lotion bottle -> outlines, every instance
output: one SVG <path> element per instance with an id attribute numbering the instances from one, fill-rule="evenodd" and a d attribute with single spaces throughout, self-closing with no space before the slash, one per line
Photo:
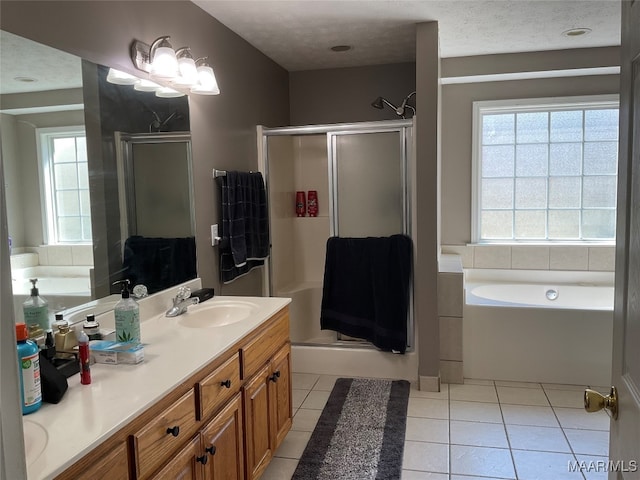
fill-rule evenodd
<path id="1" fill-rule="evenodd" d="M 119 342 L 130 342 L 138 344 L 141 342 L 140 333 L 139 307 L 136 301 L 130 297 L 130 293 L 128 288 L 129 280 L 114 282 L 114 285 L 118 283 L 122 284 L 121 298 L 114 307 L 114 311 L 116 330 L 116 340 Z"/>
<path id="2" fill-rule="evenodd" d="M 23 309 L 24 319 L 28 329 L 29 338 L 33 339 L 44 335 L 44 332 L 49 329 L 48 304 L 47 300 L 39 296 L 39 291 L 36 285 L 38 278 L 30 279 L 32 284 L 31 295 L 23 304 Z"/>

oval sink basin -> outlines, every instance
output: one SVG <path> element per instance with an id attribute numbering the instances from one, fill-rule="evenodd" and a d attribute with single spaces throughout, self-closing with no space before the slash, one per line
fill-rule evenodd
<path id="1" fill-rule="evenodd" d="M 23 419 L 23 427 L 26 461 L 27 465 L 31 465 L 40 455 L 45 449 L 48 442 L 48 432 L 39 424 L 29 420 Z"/>
<path id="2" fill-rule="evenodd" d="M 181 325 L 192 328 L 209 328 L 227 326 L 242 321 L 258 310 L 258 305 L 249 302 L 235 301 L 221 301 L 216 303 L 197 305 L 189 308 L 185 313 L 180 316 L 178 321 Z"/>

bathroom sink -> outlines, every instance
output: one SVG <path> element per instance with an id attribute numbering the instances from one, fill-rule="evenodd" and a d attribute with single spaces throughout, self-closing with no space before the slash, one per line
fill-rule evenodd
<path id="1" fill-rule="evenodd" d="M 30 420 L 23 419 L 23 426 L 26 462 L 30 466 L 40 455 L 44 451 L 48 441 L 48 432 L 39 424 Z"/>
<path id="2" fill-rule="evenodd" d="M 234 324 L 247 318 L 254 313 L 258 311 L 259 307 L 254 303 L 242 301 L 218 301 L 210 304 L 201 304 L 191 307 L 183 314 L 179 318 L 179 323 L 184 326 L 192 328 L 206 328 L 221 327 Z"/>

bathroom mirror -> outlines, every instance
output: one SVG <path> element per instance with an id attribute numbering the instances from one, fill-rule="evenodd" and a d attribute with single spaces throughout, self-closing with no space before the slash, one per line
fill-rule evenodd
<path id="1" fill-rule="evenodd" d="M 188 136 L 189 127 L 188 98 L 158 98 L 151 92 L 135 91 L 132 86 L 114 85 L 107 82 L 108 68 L 6 32 L 1 32 L 0 130 L 7 197 L 6 207 L 12 246 L 12 270 L 16 316 L 20 319 L 21 303 L 29 294 L 29 278 L 38 277 L 40 294 L 50 302 L 50 313 L 105 297 L 117 292 L 111 283 L 127 276 L 124 261 L 124 243 L 131 232 L 121 231 L 119 182 L 127 182 L 125 170 L 122 179 L 118 174 L 116 156 L 116 131 L 127 132 L 132 135 L 176 131 Z M 44 166 L 39 158 L 43 157 L 41 133 L 60 127 L 72 127 L 71 138 L 61 141 L 59 151 L 66 145 L 66 150 L 75 152 L 75 162 L 72 168 L 61 157 Z M 177 160 L 184 175 L 171 178 L 176 191 L 188 192 L 189 201 L 183 201 L 176 209 L 181 209 L 191 232 L 183 231 L 185 237 L 195 237 L 191 197 L 191 168 L 184 169 L 186 155 L 190 166 L 191 149 L 185 147 Z M 68 184 L 51 187 L 51 179 L 42 184 L 47 172 L 64 170 L 75 169 L 76 175 L 72 188 L 77 198 L 71 201 L 64 191 Z M 58 223 L 44 220 L 53 208 L 59 208 L 74 219 L 58 219 Z M 158 194 L 168 210 L 175 195 L 168 195 L 165 186 Z M 55 223 L 58 230 L 49 233 L 47 225 Z M 146 194 L 153 195 L 153 182 L 149 182 Z M 195 278 L 195 247 L 191 259 Z M 49 202 L 44 198 L 49 191 L 53 193 Z M 148 224 L 158 220 L 150 217 Z"/>

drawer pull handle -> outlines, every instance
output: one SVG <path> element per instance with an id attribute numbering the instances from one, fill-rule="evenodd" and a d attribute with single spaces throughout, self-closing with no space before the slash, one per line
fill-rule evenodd
<path id="1" fill-rule="evenodd" d="M 197 461 L 203 464 L 205 466 L 208 460 L 207 454 L 202 456 L 196 457 L 196 461 Z"/>
<path id="2" fill-rule="evenodd" d="M 274 373 L 269 379 L 270 380 L 275 383 L 277 381 L 281 374 L 279 370 L 275 372 Z"/>
<path id="3" fill-rule="evenodd" d="M 213 445 L 210 446 L 206 448 L 205 449 L 206 452 L 212 455 L 215 455 L 216 451 L 216 447 Z"/>
<path id="4" fill-rule="evenodd" d="M 166 432 L 167 434 L 171 434 L 172 436 L 177 437 L 179 434 L 179 430 L 180 432 L 179 426 L 175 426 L 171 428 L 167 428 Z"/>
<path id="5" fill-rule="evenodd" d="M 231 381 L 232 380 L 228 379 L 225 381 L 221 382 L 221 386 L 223 386 L 227 388 L 227 389 L 231 388 Z"/>

